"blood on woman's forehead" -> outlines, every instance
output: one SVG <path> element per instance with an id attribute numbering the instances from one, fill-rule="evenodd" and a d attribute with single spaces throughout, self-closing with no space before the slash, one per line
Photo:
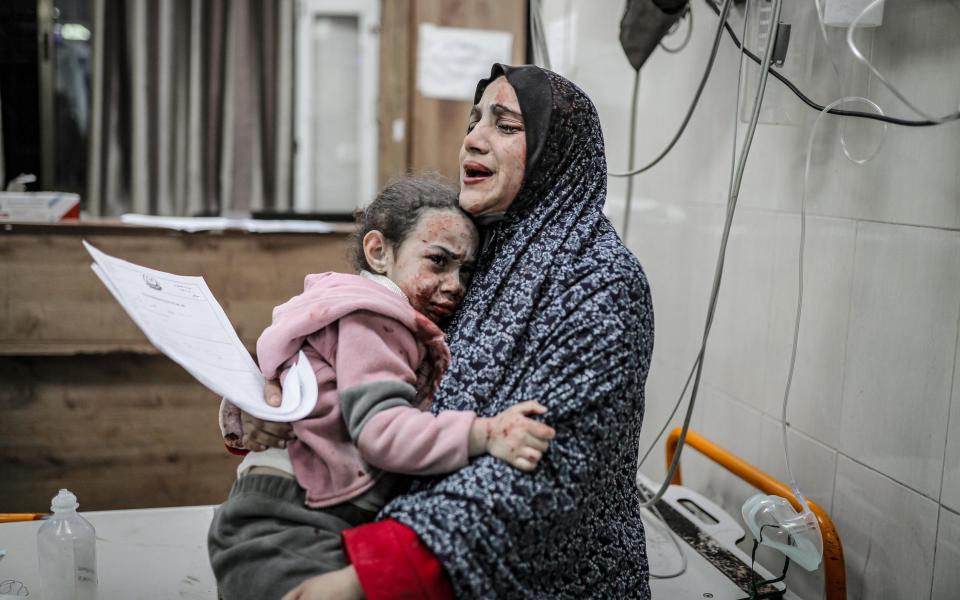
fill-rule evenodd
<path id="1" fill-rule="evenodd" d="M 520 113 L 518 102 L 518 98 L 513 87 L 503 76 L 491 82 L 490 86 L 495 86 L 495 92 L 491 104 L 501 106 L 512 112 Z"/>

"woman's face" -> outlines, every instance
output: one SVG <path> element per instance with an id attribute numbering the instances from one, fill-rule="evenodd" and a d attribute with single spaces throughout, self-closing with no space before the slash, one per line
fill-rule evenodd
<path id="1" fill-rule="evenodd" d="M 487 86 L 478 104 L 472 108 L 466 135 L 460 150 L 460 174 L 461 190 L 459 198 L 460 206 L 467 212 L 474 216 L 507 211 L 522 186 L 526 156 L 526 139 L 523 120 L 516 92 L 502 75 Z"/>

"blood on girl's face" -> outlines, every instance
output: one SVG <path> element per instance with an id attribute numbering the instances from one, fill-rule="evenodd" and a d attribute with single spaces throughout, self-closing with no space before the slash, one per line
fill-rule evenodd
<path id="1" fill-rule="evenodd" d="M 473 270 L 479 240 L 479 236 L 473 223 L 461 213 L 454 210 L 434 209 L 423 212 L 414 228 L 397 248 L 392 249 L 393 255 L 385 273 L 407 296 L 413 307 L 435 322 L 443 321 L 454 313 L 462 300 Z"/>
<path id="2" fill-rule="evenodd" d="M 523 182 L 526 154 L 526 139 L 523 120 L 515 90 L 502 75 L 487 86 L 478 104 L 472 108 L 466 135 L 460 150 L 460 174 L 461 190 L 459 198 L 460 206 L 467 212 L 474 216 L 506 211 L 514 200 Z"/>

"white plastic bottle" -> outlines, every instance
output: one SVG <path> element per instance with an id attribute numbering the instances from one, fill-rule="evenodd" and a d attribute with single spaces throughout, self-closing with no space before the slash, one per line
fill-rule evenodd
<path id="1" fill-rule="evenodd" d="M 95 600 L 97 596 L 97 572 L 94 527 L 75 511 L 79 506 L 75 495 L 65 489 L 61 489 L 56 497 L 52 499 L 51 508 L 54 514 L 39 528 L 37 542 L 39 566 L 44 598 L 48 600 Z"/>

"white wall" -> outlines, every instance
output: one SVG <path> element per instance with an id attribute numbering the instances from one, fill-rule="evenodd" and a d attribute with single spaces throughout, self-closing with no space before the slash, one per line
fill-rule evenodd
<path id="1" fill-rule="evenodd" d="M 845 548 L 849 598 L 956 598 L 960 587 L 960 358 L 957 339 L 960 314 L 960 122 L 932 128 L 890 127 L 878 156 L 862 167 L 846 160 L 839 144 L 839 118 L 828 117 L 815 144 L 809 193 L 804 316 L 789 416 L 792 463 L 802 489 L 833 516 Z M 790 351 L 796 298 L 800 200 L 807 138 L 816 112 L 805 108 L 800 125 L 760 125 L 754 142 L 731 238 L 725 276 L 693 427 L 776 477 L 786 478 L 778 422 Z M 662 164 L 636 179 L 628 244 L 643 262 L 652 284 L 657 326 L 653 366 L 647 388 L 647 411 L 641 447 L 648 446 L 677 398 L 699 343 L 721 230 L 730 169 L 738 52 L 725 36 L 712 77 L 686 134 Z M 871 60 L 923 108 L 947 115 L 960 100 L 960 4 L 955 0 L 887 0 L 883 27 L 863 36 Z M 547 0 L 546 28 L 554 27 L 554 57 L 571 57 L 563 71 L 596 102 L 604 128 L 610 170 L 625 171 L 632 72 L 618 43 L 622 0 Z M 702 72 L 718 18 L 700 0 L 691 0 L 695 15 L 693 40 L 680 54 L 655 53 L 641 72 L 638 164 L 659 153 L 678 126 Z M 813 53 L 810 72 L 795 82 L 822 105 L 839 97 L 839 87 L 813 19 L 813 0 L 786 0 L 807 14 L 793 38 Z M 733 515 L 754 491 L 692 452 L 684 456 L 685 483 L 717 500 Z M 917 118 L 860 67 L 847 76 L 889 114 Z M 847 121 L 845 134 L 853 152 L 863 153 L 876 138 L 877 125 Z M 822 598 L 822 573 L 809 575 L 794 567 L 788 582 L 804 598 Z M 620 225 L 626 185 L 623 180 L 610 179 L 607 212 Z M 656 478 L 664 473 L 662 443 L 641 470 Z M 842 68 L 851 66 L 837 31 L 830 36 Z M 765 554 L 769 567 L 779 569 L 781 557 Z M 780 90 L 780 102 L 800 103 Z M 742 8 L 734 11 L 733 22 L 741 22 Z"/>

